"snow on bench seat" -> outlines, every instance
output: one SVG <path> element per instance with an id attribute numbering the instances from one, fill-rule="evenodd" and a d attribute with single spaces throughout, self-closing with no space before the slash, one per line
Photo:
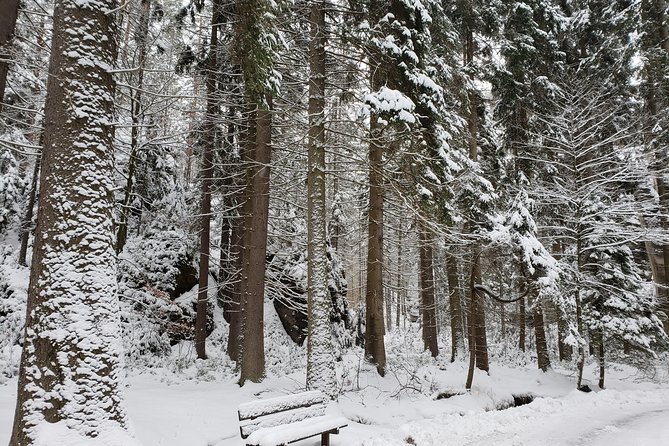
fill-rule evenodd
<path id="1" fill-rule="evenodd" d="M 327 414 L 327 409 L 330 401 L 321 391 L 310 391 L 301 393 L 246 403 L 239 406 L 238 411 L 240 426 L 240 433 L 247 445 L 260 446 L 273 446 L 284 445 L 321 434 L 321 446 L 329 446 L 329 435 L 338 433 L 340 428 L 347 426 L 347 419 L 336 414 Z"/>
<path id="2" fill-rule="evenodd" d="M 321 392 L 316 390 L 304 392 L 297 394 L 278 397 L 270 399 L 255 401 L 239 405 L 238 410 L 240 420 L 252 419 L 272 413 L 285 411 L 297 408 L 321 404 L 325 403 L 325 395 Z"/>
<path id="3" fill-rule="evenodd" d="M 298 408 L 275 413 L 240 422 L 240 428 L 243 439 L 260 429 L 295 423 L 308 419 L 324 416 L 326 408 L 324 404 L 318 404 L 320 405 L 303 408 Z"/>
<path id="4" fill-rule="evenodd" d="M 257 430 L 246 439 L 247 445 L 262 446 L 276 446 L 283 445 L 328 432 L 336 433 L 339 429 L 347 426 L 348 421 L 345 417 L 325 416 L 321 416 L 313 418 L 309 418 L 299 422 Z"/>

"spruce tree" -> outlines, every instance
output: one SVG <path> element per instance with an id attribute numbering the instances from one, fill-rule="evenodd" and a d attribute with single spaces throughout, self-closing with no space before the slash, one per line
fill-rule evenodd
<path id="1" fill-rule="evenodd" d="M 57 1 L 54 14 L 54 28 L 45 113 L 45 132 L 40 197 L 27 307 L 25 337 L 18 387 L 18 396 L 11 445 L 21 446 L 43 441 L 42 435 L 49 435 L 48 442 L 67 442 L 73 433 L 84 437 L 96 437 L 109 444 L 135 444 L 128 432 L 128 420 L 123 403 L 120 357 L 121 352 L 112 212 L 114 201 L 112 134 L 114 89 L 115 83 L 110 70 L 116 60 L 115 15 L 108 12 L 116 9 L 115 0 L 81 4 L 67 1 Z M 46 422 L 52 427 L 44 431 Z"/>

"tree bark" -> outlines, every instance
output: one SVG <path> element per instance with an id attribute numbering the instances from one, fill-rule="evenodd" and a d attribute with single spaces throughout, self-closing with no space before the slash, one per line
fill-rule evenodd
<path id="1" fill-rule="evenodd" d="M 226 305 L 224 309 L 224 315 L 229 323 L 229 334 L 227 348 L 228 356 L 239 364 L 241 360 L 241 341 L 242 331 L 241 296 L 243 257 L 245 252 L 243 248 L 245 216 L 250 211 L 248 207 L 249 203 L 245 183 L 245 174 L 236 176 L 233 181 L 238 192 L 235 198 L 235 202 L 237 215 L 232 219 L 232 227 L 229 254 L 231 275 L 228 280 L 228 285 L 225 290 L 226 296 Z M 249 153 L 253 153 L 256 137 L 257 111 L 248 105 L 243 112 L 245 124 L 240 126 L 240 157 L 242 166 L 248 166 L 249 160 Z"/>
<path id="2" fill-rule="evenodd" d="M 473 319 L 471 322 L 474 328 L 476 363 L 477 368 L 489 373 L 489 359 L 487 345 L 487 339 L 485 313 L 483 306 L 484 303 L 473 287 L 470 291 L 474 310 Z M 473 256 L 475 260 L 472 273 L 474 279 L 474 283 L 481 283 L 481 278 L 479 258 L 478 253 Z"/>
<path id="3" fill-rule="evenodd" d="M 468 310 L 468 318 L 467 329 L 469 348 L 469 361 L 468 372 L 465 386 L 466 390 L 470 390 L 472 386 L 474 373 L 476 366 L 476 315 L 478 311 L 476 307 L 478 302 L 474 286 L 476 283 L 475 264 L 472 264 L 469 277 L 469 284 L 470 296 Z"/>
<path id="4" fill-rule="evenodd" d="M 368 227 L 367 271 L 366 290 L 366 312 L 365 353 L 367 358 L 376 364 L 378 372 L 381 376 L 385 376 L 385 352 L 384 337 L 385 333 L 383 307 L 384 303 L 383 288 L 383 234 L 384 230 L 383 193 L 383 148 L 380 142 L 380 132 L 377 115 L 372 114 L 370 121 L 369 166 L 369 194 Z"/>
<path id="5" fill-rule="evenodd" d="M 230 358 L 238 362 L 240 361 L 241 338 L 241 272 L 242 266 L 243 216 L 236 216 L 233 221 L 229 253 L 231 274 L 228 280 L 228 285 L 226 289 L 226 306 L 223 313 L 228 315 L 229 329 L 229 335 L 227 347 L 227 353 Z"/>
<path id="6" fill-rule="evenodd" d="M 241 275 L 241 309 L 243 314 L 240 371 L 240 386 L 247 381 L 259 382 L 264 378 L 265 372 L 264 341 L 264 300 L 269 198 L 270 163 L 271 157 L 271 128 L 272 122 L 271 97 L 267 96 L 267 104 L 258 104 L 255 146 L 249 156 L 249 166 L 247 170 L 247 208 L 249 212 L 244 215 L 243 248 L 243 261 Z"/>
<path id="7" fill-rule="evenodd" d="M 519 318 L 518 322 L 519 326 L 519 347 L 520 351 L 525 352 L 526 346 L 526 324 L 527 326 L 526 317 L 526 304 L 525 299 L 523 296 L 519 301 Z"/>
<path id="8" fill-rule="evenodd" d="M 308 293 L 308 335 L 307 358 L 307 388 L 320 390 L 332 398 L 336 397 L 337 391 L 331 334 L 330 317 L 332 310 L 332 303 L 328 287 L 328 270 L 326 228 L 325 135 L 326 35 L 324 1 L 312 1 L 310 15 L 310 71 L 308 112 L 309 116 L 309 131 L 307 195 Z"/>
<path id="9" fill-rule="evenodd" d="M 450 321 L 451 327 L 451 362 L 454 362 L 458 355 L 465 352 L 463 321 L 463 312 L 456 258 L 453 254 L 448 253 L 446 256 L 446 261 L 448 284 Z"/>
<path id="10" fill-rule="evenodd" d="M 421 302 L 422 306 L 423 333 L 424 349 L 430 351 L 432 357 L 437 357 L 439 353 L 437 339 L 437 326 L 435 302 L 433 265 L 433 256 L 432 241 L 428 234 L 426 229 L 419 224 L 419 228 L 420 274 Z"/>
<path id="11" fill-rule="evenodd" d="M 206 359 L 206 327 L 207 317 L 209 264 L 210 250 L 211 216 L 211 186 L 214 172 L 213 163 L 214 154 L 216 150 L 216 142 L 218 138 L 216 127 L 216 119 L 219 114 L 217 95 L 217 83 L 218 65 L 217 61 L 218 41 L 218 33 L 221 20 L 221 0 L 213 0 L 208 64 L 206 78 L 207 106 L 205 121 L 207 137 L 204 145 L 201 174 L 202 180 L 201 187 L 200 224 L 199 280 L 198 297 L 196 305 L 195 338 L 195 348 L 198 359 Z"/>
<path id="12" fill-rule="evenodd" d="M 402 264 L 403 236 L 403 224 L 402 219 L 398 222 L 397 237 L 398 242 L 397 247 L 397 259 L 396 257 L 397 264 L 396 287 L 396 308 L 395 325 L 397 329 L 399 329 L 402 312 Z"/>
<path id="13" fill-rule="evenodd" d="M 582 337 L 584 332 L 582 310 L 581 287 L 580 279 L 583 268 L 582 250 L 581 243 L 582 231 L 578 227 L 577 234 L 576 258 L 577 262 L 577 284 L 575 290 L 576 321 L 578 333 Z M 585 347 L 582 339 L 580 339 L 578 348 L 577 371 L 577 389 L 581 389 L 585 362 Z"/>
<path id="14" fill-rule="evenodd" d="M 603 331 L 600 329 L 597 334 L 598 352 L 599 376 L 599 380 L 598 385 L 600 389 L 605 389 L 605 359 L 604 338 Z"/>
<path id="15" fill-rule="evenodd" d="M 97 437 L 112 429 L 121 444 L 135 444 L 127 430 L 128 420 L 123 403 L 121 357 L 122 353 L 112 215 L 114 206 L 113 107 L 115 82 L 109 70 L 116 58 L 114 14 L 107 14 L 117 6 L 114 0 L 101 0 L 83 5 L 75 2 L 58 0 L 55 5 L 53 22 L 54 26 L 45 111 L 44 143 L 34 252 L 27 301 L 25 339 L 19 375 L 16 411 L 10 445 L 25 446 L 36 443 L 40 423 L 58 423 L 77 437 Z"/>
<path id="16" fill-rule="evenodd" d="M 535 290 L 534 295 L 534 300 L 532 308 L 532 317 L 535 333 L 535 344 L 537 356 L 538 366 L 539 369 L 545 372 L 551 367 L 547 343 L 544 321 L 543 309 L 537 295 L 538 294 Z M 532 287 L 536 288 L 537 284 L 533 284 Z"/>
<path id="17" fill-rule="evenodd" d="M 653 13 L 656 13 L 657 34 L 649 31 L 648 36 L 652 42 L 652 46 L 660 46 L 669 58 L 669 26 L 666 15 L 666 0 L 655 0 Z M 657 170 L 655 174 L 655 184 L 658 195 L 661 210 L 666 214 L 669 210 L 669 190 L 664 177 L 667 161 L 667 157 L 660 148 L 655 148 L 653 161 Z M 661 246 L 663 261 L 663 278 L 661 298 L 659 300 L 659 309 L 669 315 L 669 243 Z M 659 99 L 656 85 L 662 85 L 661 79 L 651 79 L 649 81 L 649 91 L 646 99 L 651 119 L 650 128 L 654 128 L 657 124 L 655 119 L 662 107 Z M 661 224 L 664 230 L 669 230 L 669 219 L 661 217 Z M 665 331 L 669 333 L 669 318 L 663 322 Z M 654 134 L 654 129 L 649 131 Z"/>
<path id="18" fill-rule="evenodd" d="M 558 352 L 560 361 L 568 361 L 572 359 L 572 347 L 564 342 L 566 336 L 567 328 L 567 324 L 562 315 L 558 313 L 558 318 L 557 322 L 558 326 Z"/>

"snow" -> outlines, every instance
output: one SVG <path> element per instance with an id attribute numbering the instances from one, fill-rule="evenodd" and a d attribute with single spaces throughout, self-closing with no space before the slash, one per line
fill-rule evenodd
<path id="1" fill-rule="evenodd" d="M 35 439 L 34 446 L 52 446 L 56 445 L 79 446 L 140 446 L 140 443 L 129 435 L 127 430 L 117 427 L 111 427 L 110 429 L 99 432 L 95 438 L 86 437 L 79 434 L 78 431 L 68 428 L 66 422 L 62 421 L 57 423 L 43 423 L 37 426 L 35 433 Z"/>
<path id="2" fill-rule="evenodd" d="M 348 425 L 348 420 L 343 417 L 338 417 L 323 416 L 304 420 L 299 422 L 271 429 L 262 429 L 255 432 L 246 439 L 247 443 L 262 446 L 275 446 L 290 442 L 296 439 L 308 438 L 323 432 L 344 427 Z"/>
<path id="3" fill-rule="evenodd" d="M 426 387 L 422 393 L 411 390 L 400 374 L 398 364 L 389 362 L 389 374 L 384 378 L 378 377 L 372 368 L 362 362 L 359 376 L 343 380 L 344 392 L 332 409 L 343 415 L 348 426 L 330 440 L 332 445 L 371 446 L 407 445 L 406 439 L 411 437 L 416 445 L 605 445 L 609 446 L 660 445 L 669 437 L 669 427 L 663 421 L 669 417 L 669 384 L 666 377 L 666 363 L 659 382 L 642 382 L 639 373 L 630 367 L 611 367 L 608 390 L 583 393 L 573 390 L 574 378 L 562 370 L 545 373 L 529 368 L 492 365 L 490 376 L 477 372 L 471 393 L 438 400 L 434 397 L 441 391 L 462 392 L 466 369 L 465 362 L 438 365 L 427 358 L 428 363 L 415 371 Z M 128 377 L 129 386 L 126 390 L 128 411 L 133 422 L 138 441 L 147 446 L 240 446 L 246 443 L 240 436 L 237 408 L 251 401 L 298 393 L 303 390 L 305 375 L 301 372 L 270 378 L 259 384 L 248 384 L 240 388 L 232 376 L 208 382 L 183 381 L 185 377 L 161 369 Z M 13 379 L 0 386 L 0 444 L 7 444 L 11 430 L 17 381 Z M 81 442 L 56 425 L 50 432 L 58 436 L 59 442 L 49 443 L 77 446 L 131 444 L 118 442 L 111 432 L 109 443 Z M 495 408 L 512 404 L 512 394 L 536 394 L 538 399 L 527 405 L 501 410 Z M 355 356 L 347 355 L 337 368 L 357 367 Z M 595 381 L 597 376 L 596 364 L 586 368 L 585 377 Z M 317 437 L 294 443 L 298 446 L 312 446 L 319 443 Z"/>
<path id="4" fill-rule="evenodd" d="M 323 403 L 325 398 L 323 393 L 319 391 L 310 391 L 292 395 L 288 395 L 271 399 L 267 399 L 241 404 L 238 409 L 240 418 L 244 419 L 251 418 L 256 418 L 265 414 L 275 412 L 293 409 L 295 408 Z"/>
<path id="5" fill-rule="evenodd" d="M 395 114 L 397 119 L 404 122 L 412 124 L 416 122 L 416 119 L 412 112 L 416 106 L 413 101 L 401 92 L 384 86 L 378 91 L 365 95 L 364 102 L 377 112 Z"/>

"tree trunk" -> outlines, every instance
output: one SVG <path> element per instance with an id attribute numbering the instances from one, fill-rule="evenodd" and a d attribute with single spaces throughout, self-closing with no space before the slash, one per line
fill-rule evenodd
<path id="1" fill-rule="evenodd" d="M 604 340 L 603 331 L 600 329 L 597 336 L 598 338 L 598 352 L 599 374 L 599 380 L 598 385 L 600 389 L 605 389 L 605 359 Z"/>
<path id="2" fill-rule="evenodd" d="M 122 351 L 116 279 L 116 259 L 113 240 L 114 177 L 113 150 L 113 106 L 115 82 L 108 68 L 114 64 L 116 56 L 114 14 L 107 14 L 117 6 L 114 0 L 102 0 L 82 6 L 75 2 L 57 0 L 54 8 L 52 48 L 45 109 L 44 143 L 34 250 L 26 311 L 25 338 L 19 376 L 15 418 L 10 445 L 17 446 L 48 443 L 51 438 L 36 438 L 46 425 L 59 424 L 73 442 L 80 442 L 73 437 L 103 437 L 113 433 L 119 444 L 136 444 L 127 432 L 128 420 L 123 404 L 121 355 Z"/>
<path id="3" fill-rule="evenodd" d="M 525 352 L 526 346 L 526 310 L 525 299 L 523 296 L 519 301 L 519 347 L 520 351 Z"/>
<path id="4" fill-rule="evenodd" d="M 473 263 L 472 265 L 469 277 L 469 286 L 470 296 L 468 308 L 468 318 L 467 329 L 469 349 L 469 362 L 468 371 L 465 388 L 469 391 L 472 388 L 474 372 L 476 367 L 476 330 L 475 325 L 478 299 L 476 298 L 476 294 L 474 286 L 476 282 L 475 266 Z"/>
<path id="5" fill-rule="evenodd" d="M 453 254 L 448 253 L 446 256 L 447 275 L 449 288 L 449 307 L 450 315 L 452 348 L 451 355 L 451 362 L 454 362 L 458 354 L 464 353 L 465 348 L 464 341 L 463 317 L 462 302 L 460 292 L 460 287 L 456 259 Z"/>
<path id="6" fill-rule="evenodd" d="M 28 200 L 22 225 L 21 242 L 18 263 L 23 266 L 27 266 L 27 252 L 29 239 L 32 229 L 32 223 L 37 195 L 38 183 L 41 160 L 41 154 L 36 157 Z"/>
<path id="7" fill-rule="evenodd" d="M 217 101 L 217 83 L 218 65 L 217 61 L 218 41 L 218 32 L 221 20 L 221 0 L 214 0 L 212 7 L 211 29 L 208 64 L 206 78 L 207 106 L 205 121 L 207 136 L 204 146 L 201 173 L 202 181 L 201 185 L 200 226 L 199 277 L 198 297 L 196 307 L 195 336 L 195 348 L 198 359 L 206 359 L 206 327 L 207 317 L 209 264 L 210 250 L 211 216 L 211 187 L 214 170 L 213 165 L 213 159 L 216 148 L 217 135 L 216 122 L 219 112 Z"/>
<path id="8" fill-rule="evenodd" d="M 272 122 L 271 99 L 268 95 L 266 104 L 260 104 L 257 113 L 256 137 L 253 151 L 248 154 L 249 164 L 247 171 L 247 208 L 249 212 L 244 214 L 243 249 L 243 261 L 241 275 L 241 309 L 244 316 L 242 321 L 241 366 L 240 386 L 247 381 L 259 382 L 264 378 L 265 370 L 264 343 L 264 300 L 269 198 L 270 161 L 271 157 L 271 128 Z"/>
<path id="9" fill-rule="evenodd" d="M 368 227 L 367 273 L 366 288 L 366 314 L 365 353 L 367 358 L 376 364 L 378 372 L 381 376 L 385 376 L 385 352 L 384 337 L 385 333 L 383 309 L 384 302 L 383 293 L 383 161 L 383 148 L 380 144 L 379 126 L 377 116 L 372 115 L 370 122 L 370 129 L 371 137 L 369 145 L 369 194 Z"/>
<path id="10" fill-rule="evenodd" d="M 244 216 L 248 210 L 248 202 L 244 182 L 244 175 L 237 175 L 233 180 L 234 188 L 238 191 L 235 196 L 234 203 L 236 215 L 232 220 L 232 228 L 230 237 L 229 258 L 230 275 L 227 280 L 224 292 L 226 294 L 224 310 L 224 315 L 229 323 L 229 334 L 227 348 L 228 356 L 239 363 L 241 350 L 241 327 L 242 323 L 241 310 L 241 274 L 244 251 L 242 247 L 244 236 Z M 248 161 L 248 153 L 252 152 L 255 144 L 256 122 L 256 111 L 248 108 L 243 113 L 246 118 L 246 124 L 240 126 L 240 139 L 239 144 L 241 165 L 244 166 Z"/>
<path id="11" fill-rule="evenodd" d="M 481 370 L 489 373 L 489 361 L 487 345 L 487 339 L 484 303 L 472 286 L 470 291 L 474 309 L 474 318 L 471 323 L 474 327 L 476 360 L 476 367 Z M 476 259 L 473 268 L 474 283 L 481 283 L 481 277 L 478 253 L 472 257 Z"/>
<path id="12" fill-rule="evenodd" d="M 535 333 L 535 344 L 537 356 L 538 366 L 539 369 L 545 372 L 551 367 L 547 343 L 544 321 L 543 309 L 540 300 L 538 299 L 537 292 L 533 290 L 534 300 L 532 310 L 532 316 Z M 531 287 L 536 290 L 538 284 L 532 284 Z"/>
<path id="13" fill-rule="evenodd" d="M 11 42 L 13 38 L 15 30 L 19 6 L 19 0 L 0 0 L 0 11 L 3 11 L 0 15 L 0 114 L 2 111 L 2 103 L 3 103 L 7 77 L 9 69 L 9 61 L 12 57 L 12 51 L 10 50 Z"/>
<path id="14" fill-rule="evenodd" d="M 326 226 L 325 135 L 326 33 L 324 2 L 320 0 L 311 3 L 310 20 L 310 47 L 309 51 L 310 65 L 309 98 L 308 114 L 309 114 L 307 199 L 308 291 L 308 335 L 307 358 L 307 388 L 320 390 L 332 398 L 336 397 L 337 391 L 331 333 L 330 318 L 332 311 L 332 303 L 328 287 L 328 270 Z"/>
<path id="15" fill-rule="evenodd" d="M 667 156 L 661 148 L 655 148 L 654 158 L 654 163 L 657 170 L 655 173 L 655 184 L 659 199 L 660 207 L 665 215 L 669 211 L 669 189 L 667 186 L 664 175 L 667 163 Z M 656 19 L 657 29 L 657 38 L 652 37 L 653 33 L 649 33 L 649 37 L 656 42 L 666 53 L 669 57 L 669 26 L 666 15 L 666 2 L 663 0 L 657 0 L 655 4 L 655 10 L 658 14 Z M 662 255 L 664 264 L 663 271 L 664 280 L 662 284 L 663 291 L 662 296 L 659 300 L 659 309 L 669 315 L 669 244 L 662 245 Z M 647 102 L 652 121 L 649 127 L 653 128 L 657 125 L 656 118 L 659 112 L 662 108 L 662 103 L 658 104 L 657 91 L 656 85 L 662 85 L 662 79 L 649 79 L 649 95 Z M 669 230 L 669 219 L 662 216 L 661 221 L 662 226 L 665 231 Z M 665 331 L 669 333 L 669 319 L 663 321 Z M 654 130 L 649 130 L 654 133 Z"/>
<path id="16" fill-rule="evenodd" d="M 437 357 L 439 353 L 437 339 L 437 327 L 434 284 L 432 239 L 429 236 L 426 229 L 419 223 L 419 229 L 420 273 L 421 303 L 422 307 L 423 332 L 424 350 L 430 350 L 432 357 Z"/>
<path id="17" fill-rule="evenodd" d="M 577 239 L 576 256 L 577 254 L 577 272 L 579 279 L 577 283 L 575 292 L 576 320 L 578 333 L 582 338 L 583 334 L 583 328 L 582 305 L 580 285 L 580 276 L 582 272 L 582 264 L 581 241 L 580 236 Z M 578 348 L 577 371 L 577 389 L 581 389 L 585 360 L 585 347 L 582 339 L 580 339 Z M 580 231 L 577 232 L 580 235 Z"/>
<path id="18" fill-rule="evenodd" d="M 137 168 L 140 145 L 139 141 L 143 119 L 142 95 L 144 75 L 144 70 L 148 46 L 148 36 L 151 4 L 151 0 L 142 0 L 141 5 L 141 13 L 136 35 L 138 36 L 138 63 L 137 84 L 133 90 L 131 98 L 131 117 L 132 125 L 131 132 L 130 153 L 128 163 L 128 172 L 127 176 L 123 203 L 121 207 L 120 220 L 118 224 L 116 246 L 116 252 L 121 254 L 127 239 L 129 214 L 133 193 L 135 172 Z"/>
<path id="19" fill-rule="evenodd" d="M 226 289 L 226 306 L 223 313 L 228 315 L 229 329 L 229 334 L 227 348 L 227 353 L 230 358 L 238 362 L 240 361 L 241 338 L 241 279 L 242 259 L 243 251 L 242 247 L 243 237 L 243 216 L 237 216 L 233 221 L 229 253 L 231 274 Z"/>
<path id="20" fill-rule="evenodd" d="M 557 322 L 558 326 L 558 352 L 560 361 L 570 361 L 572 358 L 572 347 L 564 342 L 566 336 L 567 328 L 567 324 L 565 320 L 563 315 L 558 314 Z"/>
<path id="21" fill-rule="evenodd" d="M 232 282 L 235 275 L 233 268 L 233 262 L 231 257 L 234 215 L 236 211 L 236 189 L 235 178 L 231 168 L 222 169 L 223 208 L 227 214 L 222 216 L 219 250 L 220 248 L 217 297 L 219 305 L 223 307 L 223 314 L 226 321 L 231 322 L 230 315 L 232 295 Z M 235 132 L 237 128 L 235 124 L 236 107 L 229 105 L 228 110 L 226 137 L 221 156 L 221 164 L 231 166 L 235 157 Z M 217 91 L 223 91 L 223 87 L 219 83 Z"/>
<path id="22" fill-rule="evenodd" d="M 403 239 L 403 224 L 402 219 L 398 222 L 397 237 L 398 235 L 397 256 L 396 296 L 397 300 L 396 305 L 396 315 L 395 324 L 397 329 L 399 329 L 401 316 L 403 310 L 402 305 L 402 261 Z"/>
<path id="23" fill-rule="evenodd" d="M 476 367 L 487 372 L 489 370 L 487 346 L 487 340 L 485 320 L 485 310 L 483 304 L 478 297 L 474 287 L 475 283 L 480 283 L 481 276 L 480 267 L 480 249 L 477 241 L 472 241 L 471 257 L 472 267 L 470 289 L 470 304 L 473 310 L 470 314 L 474 318 L 469 321 L 470 325 L 473 325 L 474 343 L 473 347 L 476 355 Z M 469 149 L 469 158 L 476 163 L 478 159 L 478 127 L 477 98 L 474 92 L 470 89 L 468 92 L 468 98 L 469 108 L 468 113 Z M 465 49 L 465 62 L 468 66 L 474 62 L 475 45 L 472 30 L 467 30 L 467 35 Z M 471 233 L 474 228 L 470 228 Z M 470 80 L 473 80 L 470 74 Z"/>

